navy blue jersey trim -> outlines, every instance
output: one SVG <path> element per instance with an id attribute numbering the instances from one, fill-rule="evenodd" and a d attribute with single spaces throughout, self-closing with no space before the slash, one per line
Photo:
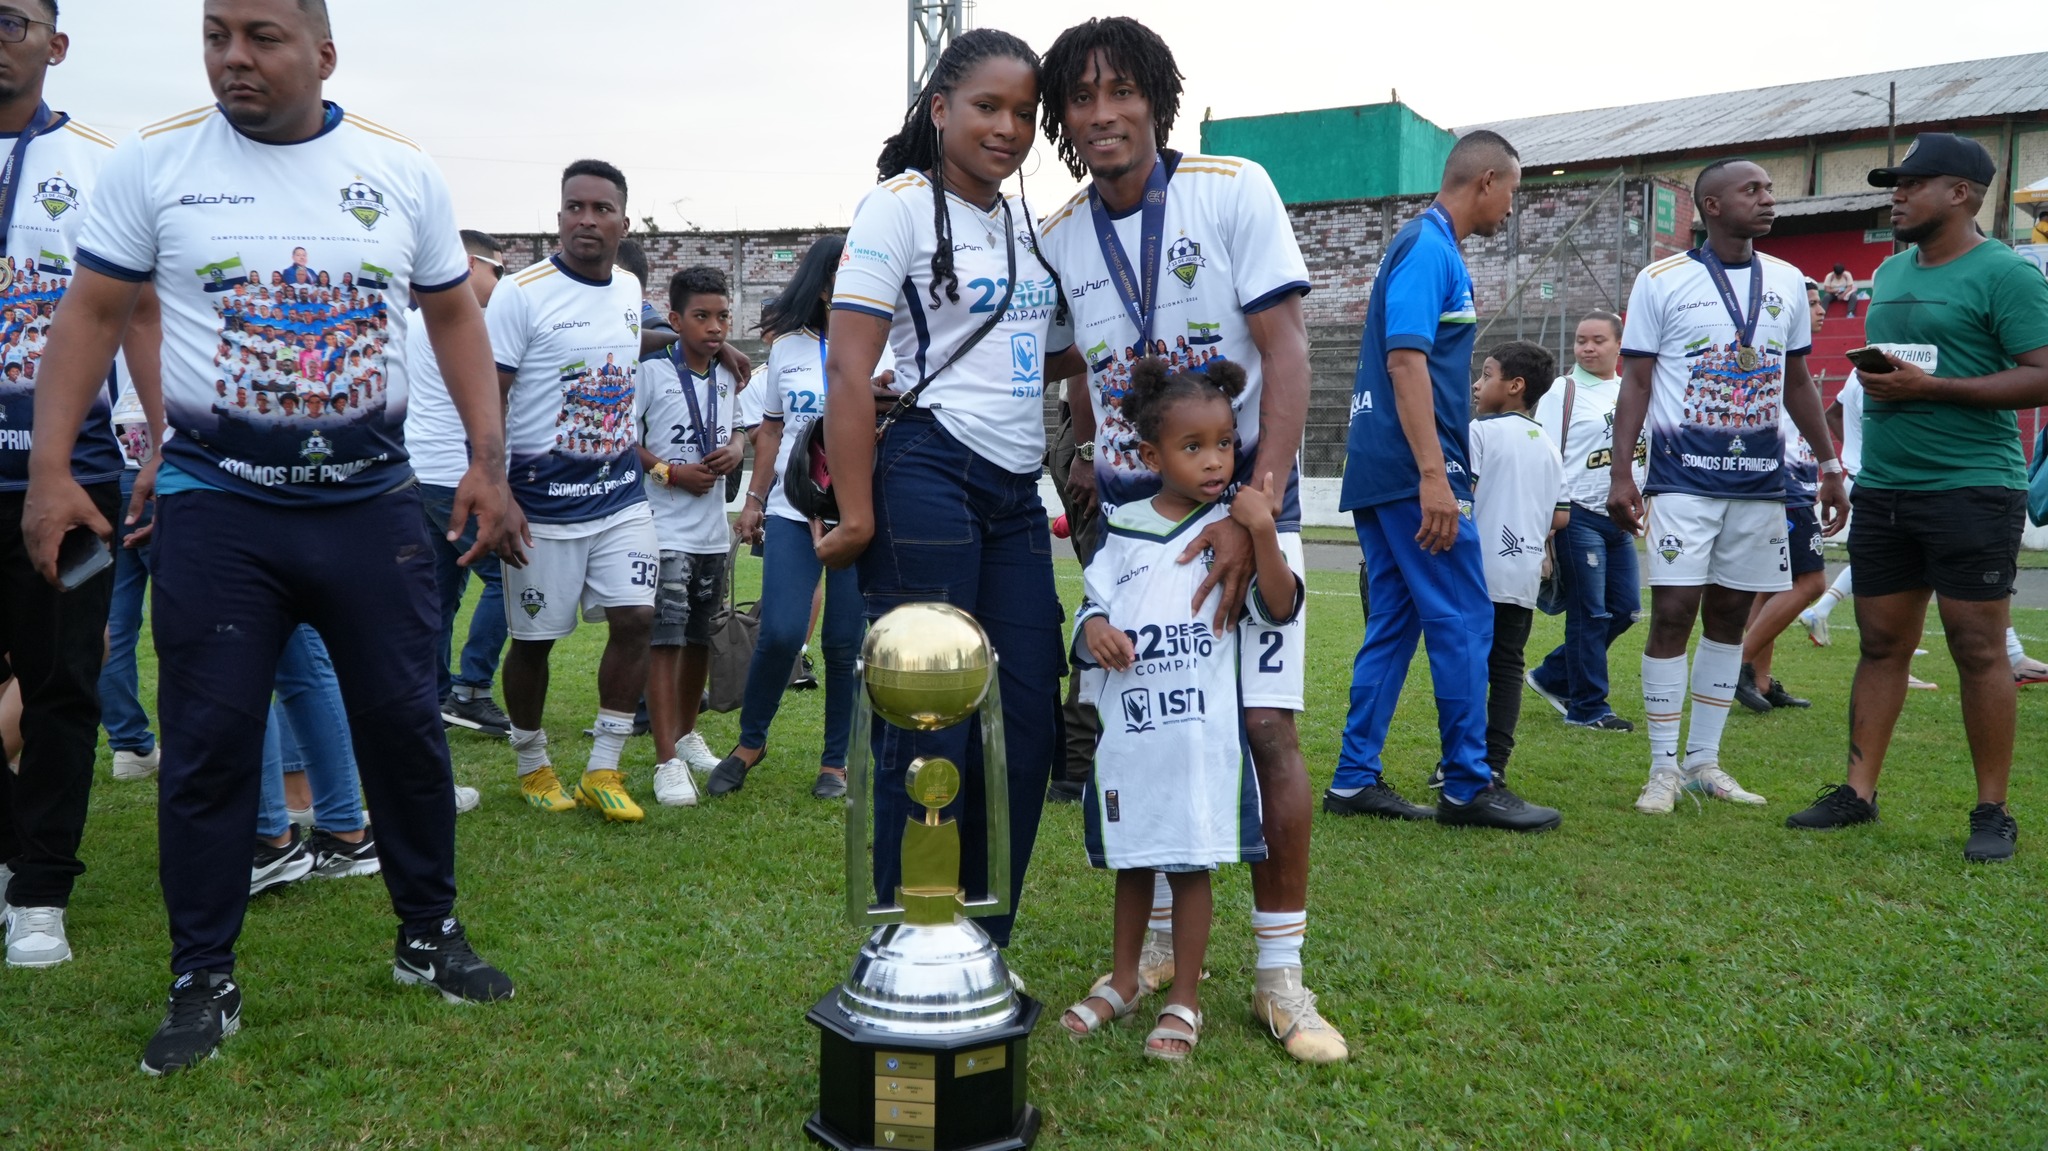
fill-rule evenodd
<path id="1" fill-rule="evenodd" d="M 1107 530 L 1113 534 L 1154 542 L 1164 542 L 1174 540 L 1183 534 L 1215 505 L 1199 505 L 1168 532 L 1161 534 L 1133 528 L 1124 527 L 1112 522 L 1106 523 Z"/>
<path id="2" fill-rule="evenodd" d="M 1253 315 L 1278 305 L 1291 296 L 1305 296 L 1311 292 L 1311 285 L 1305 281 L 1294 281 L 1263 294 L 1243 306 L 1241 310 L 1245 315 Z"/>
<path id="3" fill-rule="evenodd" d="M 252 142 L 273 147 L 289 147 L 317 140 L 338 128 L 344 121 L 343 109 L 333 101 L 323 101 L 323 122 L 321 128 L 311 136 L 297 140 L 285 141 L 273 141 L 260 139 L 245 132 L 228 116 L 224 108 L 217 103 L 216 108 L 221 114 L 221 118 L 239 135 Z"/>
<path id="4" fill-rule="evenodd" d="M 657 360 L 665 360 L 669 358 L 669 349 L 674 346 L 673 342 L 651 351 L 643 352 L 639 358 L 639 363 L 645 363 Z"/>
<path id="5" fill-rule="evenodd" d="M 430 285 L 412 284 L 411 289 L 414 294 L 433 294 L 451 289 L 465 283 L 469 276 L 470 272 L 466 269 L 454 279 L 444 283 Z"/>
<path id="6" fill-rule="evenodd" d="M 494 365 L 499 372 L 507 374 L 516 375 L 518 371 L 517 367 L 507 365 L 502 362 L 498 362 L 494 361 Z"/>
<path id="7" fill-rule="evenodd" d="M 831 306 L 831 310 L 838 311 L 848 311 L 877 317 L 886 320 L 893 320 L 893 313 L 879 309 L 863 305 L 848 303 L 834 302 Z"/>
<path id="8" fill-rule="evenodd" d="M 130 283 L 142 283 L 151 280 L 151 272 L 130 269 L 107 260 L 83 248 L 76 250 L 76 257 L 80 265 L 101 274 Z"/>
<path id="9" fill-rule="evenodd" d="M 1800 348 L 1789 350 L 1783 354 L 1787 357 L 1804 357 L 1810 355 L 1812 351 L 1812 345 L 1808 345 Z"/>
<path id="10" fill-rule="evenodd" d="M 550 255 L 549 260 L 559 272 L 573 281 L 587 286 L 606 287 L 612 283 L 612 278 L 608 276 L 602 280 L 597 280 L 582 276 L 568 268 L 558 252 Z"/>
<path id="11" fill-rule="evenodd" d="M 1623 348 L 1620 353 L 1621 356 L 1626 357 L 1645 359 L 1657 359 L 1658 353 L 1651 351 L 1642 351 Z"/>

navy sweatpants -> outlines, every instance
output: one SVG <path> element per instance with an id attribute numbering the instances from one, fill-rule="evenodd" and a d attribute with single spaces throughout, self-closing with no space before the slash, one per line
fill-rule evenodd
<path id="1" fill-rule="evenodd" d="M 389 893 L 401 922 L 424 930 L 451 913 L 455 896 L 452 776 L 437 696 L 438 595 L 433 554 L 416 487 L 408 487 L 338 507 L 286 509 L 220 491 L 185 491 L 161 499 L 154 541 L 153 625 L 159 664 L 162 762 L 159 789 L 160 878 L 170 922 L 173 973 L 231 970 L 246 905 L 259 793 L 263 738 L 277 661 L 295 625 L 308 622 L 322 635 L 336 668 Z"/>

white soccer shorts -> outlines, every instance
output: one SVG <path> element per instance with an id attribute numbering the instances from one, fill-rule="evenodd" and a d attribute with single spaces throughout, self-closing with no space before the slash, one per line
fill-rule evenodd
<path id="1" fill-rule="evenodd" d="M 536 535 L 524 569 L 502 564 L 503 588 L 510 636 L 522 640 L 553 640 L 569 635 L 577 626 L 579 609 L 595 611 L 610 607 L 655 606 L 661 556 L 650 510 L 643 502 L 590 525 L 534 525 Z"/>
<path id="2" fill-rule="evenodd" d="M 1711 584 L 1742 591 L 1775 592 L 1791 588 L 1786 511 L 1782 502 L 1766 500 L 1724 500 L 1679 493 L 1667 493 L 1648 498 L 1648 582 L 1653 586 L 1700 586 Z"/>

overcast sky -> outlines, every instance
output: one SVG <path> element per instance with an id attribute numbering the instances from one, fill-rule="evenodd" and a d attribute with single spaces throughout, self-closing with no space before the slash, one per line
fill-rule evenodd
<path id="1" fill-rule="evenodd" d="M 639 0 L 331 0 L 339 62 L 328 97 L 419 140 L 446 172 L 463 225 L 503 231 L 550 230 L 562 164 L 588 154 L 616 162 L 629 175 L 631 215 L 652 218 L 663 229 L 843 225 L 870 186 L 881 141 L 899 126 L 907 94 L 905 0 Z M 2038 21 L 2011 19 L 2000 34 L 1926 38 L 1926 5 L 1884 0 L 1847 7 L 1821 3 L 1726 11 L 1741 27 L 1722 34 L 1702 31 L 1709 9 L 1575 0 L 1398 5 L 1345 0 L 1144 0 L 1112 5 L 1071 0 L 979 0 L 973 23 L 1012 31 L 1042 50 L 1066 26 L 1092 15 L 1133 14 L 1159 31 L 1174 49 L 1188 84 L 1172 145 L 1193 150 L 1205 108 L 1219 118 L 1385 101 L 1393 90 L 1421 114 L 1445 126 L 2041 50 L 2048 40 Z M 200 56 L 200 0 L 64 0 L 63 28 L 74 38 L 69 60 L 50 74 L 50 104 L 118 137 L 143 124 L 211 101 Z M 1075 188 L 1042 139 L 1025 168 L 1031 197 L 1043 210 Z"/>

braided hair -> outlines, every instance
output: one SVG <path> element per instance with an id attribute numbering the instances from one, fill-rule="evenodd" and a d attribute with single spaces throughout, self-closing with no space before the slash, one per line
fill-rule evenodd
<path id="1" fill-rule="evenodd" d="M 1044 57 L 1041 122 L 1048 139 L 1056 145 L 1058 156 L 1077 181 L 1087 175 L 1074 141 L 1066 132 L 1064 117 L 1066 99 L 1082 84 L 1094 52 L 1101 51 L 1113 72 L 1130 78 L 1152 107 L 1156 145 L 1165 145 L 1179 110 L 1183 79 L 1172 53 L 1161 37 L 1143 24 L 1129 17 L 1093 18 L 1066 30 L 1057 38 Z"/>
<path id="2" fill-rule="evenodd" d="M 1123 415 L 1135 426 L 1141 441 L 1158 446 L 1165 413 L 1181 401 L 1219 399 L 1227 404 L 1241 394 L 1248 381 L 1243 367 L 1233 361 L 1216 360 L 1201 370 L 1174 372 L 1166 360 L 1156 357 L 1145 357 L 1132 366 L 1130 386 L 1122 402 Z"/>
<path id="3" fill-rule="evenodd" d="M 936 311 L 941 305 L 940 296 L 942 285 L 947 301 L 959 302 L 958 281 L 954 266 L 952 233 L 943 172 L 943 136 L 931 115 L 935 96 L 950 94 L 974 66 L 988 59 L 1007 58 L 1019 60 L 1029 67 L 1036 83 L 1042 73 L 1038 56 L 1022 39 L 997 29 L 981 28 L 961 33 L 939 57 L 930 80 L 907 109 L 899 131 L 886 140 L 877 161 L 878 182 L 890 180 L 906 170 L 928 171 L 931 175 L 936 243 L 930 265 L 929 309 Z M 1058 318 L 1064 321 L 1067 311 L 1063 292 L 1058 291 L 1058 278 L 1038 250 L 1035 226 L 1026 213 L 1028 248 L 1055 284 Z"/>

